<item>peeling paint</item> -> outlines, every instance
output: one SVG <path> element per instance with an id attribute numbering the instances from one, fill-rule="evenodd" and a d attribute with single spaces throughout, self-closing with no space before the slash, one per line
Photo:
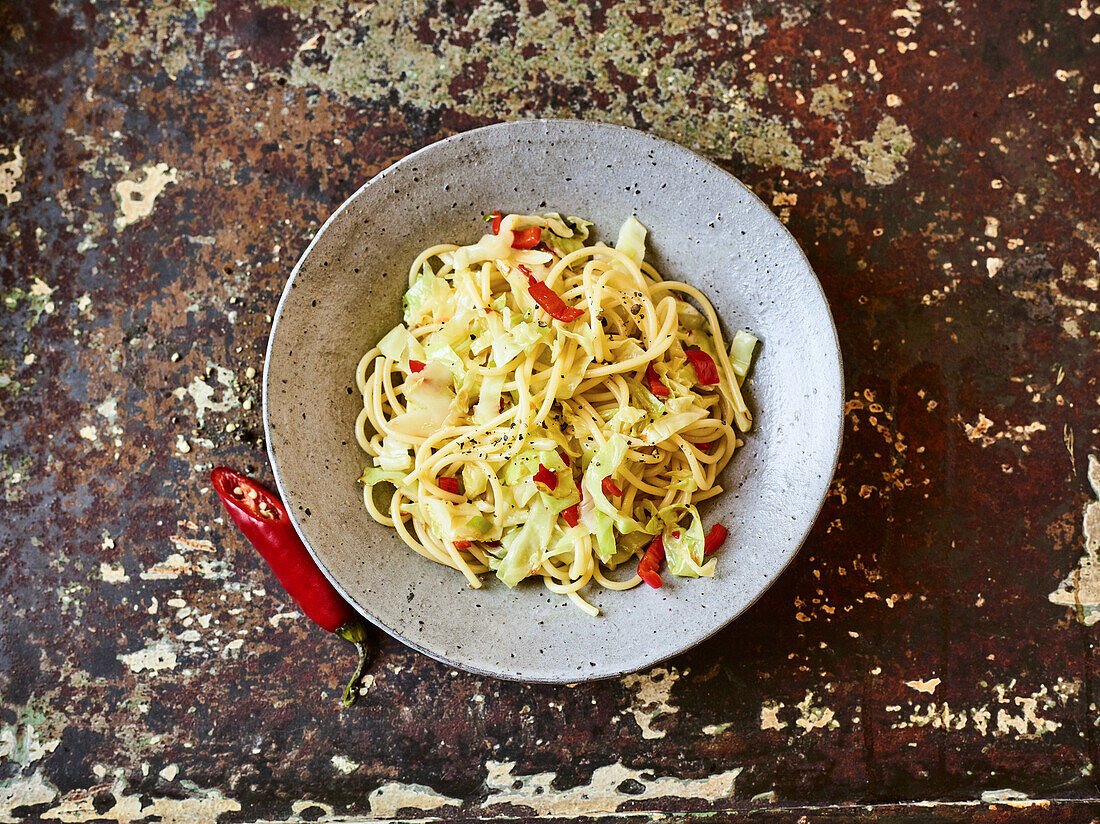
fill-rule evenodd
<path id="1" fill-rule="evenodd" d="M 802 731 L 803 736 L 815 730 L 827 729 L 831 730 L 839 728 L 839 723 L 835 718 L 835 712 L 830 708 L 815 705 L 813 701 L 814 695 L 813 691 L 807 691 L 805 698 L 795 705 L 800 714 L 795 723 Z"/>
<path id="2" fill-rule="evenodd" d="M 1007 788 L 995 790 L 983 791 L 981 795 L 981 802 L 989 804 L 1006 804 L 1013 805 L 1012 802 L 1029 801 L 1029 797 L 1027 794 L 1017 790 Z"/>
<path id="3" fill-rule="evenodd" d="M 241 406 L 236 394 L 236 379 L 232 371 L 223 367 L 210 364 L 216 380 L 223 387 L 220 400 L 214 400 L 216 388 L 200 377 L 196 376 L 186 388 L 176 390 L 177 398 L 185 394 L 190 396 L 195 404 L 197 421 L 200 427 L 205 426 L 205 416 L 207 412 L 222 413 Z"/>
<path id="4" fill-rule="evenodd" d="M 1085 541 L 1085 555 L 1081 557 L 1079 564 L 1048 597 L 1052 603 L 1073 608 L 1078 621 L 1087 626 L 1092 626 L 1100 620 L 1100 459 L 1095 455 L 1089 455 L 1088 479 L 1094 494 L 1099 499 L 1086 505 L 1083 518 L 1083 530 Z"/>
<path id="5" fill-rule="evenodd" d="M 61 741 L 53 738 L 44 740 L 39 729 L 46 718 L 28 706 L 20 709 L 16 724 L 0 723 L 0 758 L 24 767 L 40 760 L 57 748 Z"/>
<path id="6" fill-rule="evenodd" d="M 221 819 L 362 821 L 368 816 L 449 821 L 592 809 L 591 818 L 704 818 L 782 802 L 772 815 L 845 816 L 872 771 L 877 797 L 952 813 L 952 805 L 1039 805 L 1052 787 L 1075 799 L 1093 782 L 1090 744 L 1097 721 L 1079 620 L 1096 619 L 1097 525 L 1080 530 L 1081 509 L 1097 500 L 1085 479 L 1100 423 L 1095 194 L 1100 146 L 1086 121 L 1100 105 L 1088 60 L 1095 1 L 1032 9 L 1027 20 L 984 14 L 972 4 L 900 0 L 875 12 L 821 3 L 585 3 L 580 0 L 398 4 L 297 0 L 148 3 L 60 3 L 0 18 L 19 60 L 1 154 L 0 299 L 0 406 L 12 429 L 0 462 L 7 542 L 19 562 L 3 580 L 0 819 L 152 821 Z M 358 708 L 340 711 L 338 692 L 353 662 L 345 649 L 336 657 L 306 617 L 257 587 L 271 578 L 256 554 L 233 552 L 232 523 L 211 501 L 208 468 L 217 459 L 262 468 L 259 364 L 285 275 L 333 206 L 362 181 L 421 146 L 484 123 L 534 116 L 581 116 L 640 128 L 716 158 L 791 225 L 829 296 L 849 361 L 845 449 L 817 531 L 747 627 L 678 661 L 701 664 L 563 690 L 483 681 L 384 642 Z M 944 598 L 988 628 L 939 682 L 926 654 L 887 664 L 875 651 L 938 649 Z M 745 749 L 770 752 L 727 796 L 705 780 L 742 762 Z M 966 554 L 975 566 L 945 588 L 910 576 Z M 1065 578 L 1046 614 L 1001 629 Z M 24 718 L 12 697 L 28 695 L 44 720 Z M 952 621 L 950 644 L 966 644 L 974 628 Z M 947 774 L 928 757 L 946 741 Z M 776 625 L 787 644 L 752 629 Z M 983 537 L 954 547 L 955 532 Z"/>
<path id="7" fill-rule="evenodd" d="M 163 162 L 142 167 L 140 180 L 124 178 L 115 184 L 115 189 L 119 214 L 114 221 L 115 229 L 120 230 L 152 214 L 156 199 L 168 185 L 178 182 L 177 170 L 169 168 L 168 164 Z"/>
<path id="8" fill-rule="evenodd" d="M 461 806 L 462 801 L 443 795 L 424 785 L 391 782 L 383 785 L 372 791 L 368 797 L 371 817 L 383 819 L 396 818 L 402 809 L 413 809 L 426 812 L 446 806 Z"/>
<path id="9" fill-rule="evenodd" d="M 495 3 L 481 7 L 460 26 L 438 30 L 428 45 L 419 38 L 420 13 L 415 6 L 382 3 L 364 7 L 357 15 L 357 27 L 328 33 L 323 47 L 299 51 L 289 77 L 292 84 L 366 97 L 390 96 L 424 111 L 446 105 L 469 116 L 508 119 L 532 115 L 527 89 L 535 83 L 573 85 L 576 76 L 586 76 L 590 92 L 607 96 L 598 117 L 607 122 L 635 126 L 635 110 L 647 121 L 649 131 L 725 158 L 737 152 L 754 164 L 795 170 L 803 166 L 803 152 L 790 131 L 792 124 L 754 108 L 731 60 L 698 77 L 683 66 L 698 57 L 691 38 L 673 42 L 667 53 L 660 38 L 646 36 L 625 7 L 609 7 L 597 31 L 586 8 L 561 0 L 548 0 L 539 13 L 515 17 L 516 37 L 503 41 L 485 35 L 511 13 Z M 714 12 L 701 5 L 681 0 L 662 10 L 668 25 L 681 31 L 707 27 Z M 479 84 L 479 94 L 454 96 L 447 91 L 487 63 L 493 68 Z M 611 73 L 631 78 L 631 82 L 644 87 L 656 79 L 655 95 L 622 95 Z M 540 48 L 529 54 L 518 43 L 553 43 L 565 29 L 570 32 L 570 50 Z M 570 113 L 554 106 L 540 112 L 541 116 L 562 116 Z M 703 98 L 720 102 L 712 108 L 700 109 L 695 102 Z M 426 26 L 440 22 L 429 16 Z M 322 51 L 327 59 L 318 61 L 317 53 Z"/>
<path id="10" fill-rule="evenodd" d="M 131 580 L 130 576 L 126 574 L 124 569 L 121 564 L 112 564 L 108 562 L 101 562 L 99 568 L 101 580 L 106 583 L 126 583 Z"/>
<path id="11" fill-rule="evenodd" d="M 331 760 L 333 767 L 342 773 L 349 774 L 353 772 L 362 765 L 358 762 L 354 761 L 346 756 L 338 754 L 333 756 Z"/>
<path id="12" fill-rule="evenodd" d="M 127 654 L 120 654 L 116 657 L 130 668 L 131 672 L 138 673 L 147 671 L 151 674 L 155 674 L 165 670 L 175 669 L 177 662 L 176 652 L 171 643 L 164 639 L 144 648 Z"/>
<path id="13" fill-rule="evenodd" d="M 666 797 L 695 798 L 711 802 L 732 797 L 740 767 L 700 779 L 683 779 L 668 777 L 652 777 L 651 771 L 630 769 L 619 763 L 597 768 L 588 784 L 558 791 L 552 786 L 558 774 L 549 772 L 525 776 L 514 776 L 515 763 L 488 761 L 486 765 L 488 772 L 486 784 L 490 794 L 484 803 L 485 809 L 507 804 L 531 808 L 538 815 L 580 816 L 615 813 L 622 804 Z M 632 781 L 644 787 L 641 792 L 626 793 L 617 789 L 627 781 Z"/>
<path id="14" fill-rule="evenodd" d="M 941 681 L 938 677 L 926 680 L 913 680 L 905 682 L 906 686 L 914 690 L 931 695 L 934 694 Z"/>
<path id="15" fill-rule="evenodd" d="M 10 206 L 22 199 L 22 194 L 16 188 L 24 173 L 24 160 L 19 143 L 11 147 L 0 147 L 0 197 L 4 197 L 6 205 Z"/>
<path id="16" fill-rule="evenodd" d="M 781 702 L 767 701 L 761 706 L 760 719 L 760 726 L 761 730 L 773 730 L 780 731 L 788 726 L 787 722 L 779 720 L 778 713 L 786 706 Z"/>
<path id="17" fill-rule="evenodd" d="M 872 136 L 867 140 L 856 141 L 852 147 L 837 144 L 836 155 L 848 159 L 854 168 L 862 173 L 866 184 L 874 186 L 884 186 L 896 182 L 907 169 L 907 156 L 913 149 L 915 142 L 908 127 L 897 122 L 893 116 L 887 115 L 878 124 Z"/>
<path id="18" fill-rule="evenodd" d="M 194 824 L 198 822 L 213 822 L 222 814 L 241 811 L 241 803 L 225 797 L 220 790 L 190 789 L 185 797 L 150 797 L 144 793 L 126 794 L 127 782 L 119 777 L 111 785 L 96 788 L 92 791 L 74 791 L 68 794 L 54 807 L 42 814 L 42 819 L 55 819 L 64 822 L 81 822 L 93 820 L 108 820 L 123 824 L 135 824 L 152 820 L 165 824 Z M 103 812 L 95 807 L 105 794 L 113 804 Z"/>
<path id="19" fill-rule="evenodd" d="M 28 776 L 17 776 L 0 783 L 0 824 L 19 824 L 28 820 L 21 814 L 17 819 L 13 811 L 19 808 L 36 806 L 51 803 L 57 796 L 58 790 L 46 780 L 39 770 Z"/>
<path id="20" fill-rule="evenodd" d="M 680 677 L 679 673 L 673 668 L 657 667 L 644 674 L 632 674 L 623 678 L 623 685 L 634 692 L 634 699 L 629 709 L 641 729 L 643 739 L 659 739 L 665 737 L 666 731 L 652 728 L 652 724 L 657 718 L 678 712 L 678 708 L 670 703 L 672 687 Z"/>
<path id="21" fill-rule="evenodd" d="M 182 575 L 197 575 L 208 580 L 223 580 L 232 576 L 232 572 L 225 560 L 218 558 L 208 558 L 200 557 L 191 561 L 178 553 L 172 552 L 165 559 L 140 573 L 139 577 L 143 580 L 170 580 L 178 578 Z"/>

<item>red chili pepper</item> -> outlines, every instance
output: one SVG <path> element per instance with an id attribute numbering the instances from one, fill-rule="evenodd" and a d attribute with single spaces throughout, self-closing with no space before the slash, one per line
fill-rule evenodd
<path id="1" fill-rule="evenodd" d="M 414 374 L 418 373 L 424 369 L 426 364 L 422 362 L 415 360 L 410 359 L 409 364 L 410 372 Z"/>
<path id="2" fill-rule="evenodd" d="M 503 217 L 500 211 L 495 211 L 490 215 L 486 216 L 486 220 L 491 220 L 492 226 L 492 232 L 495 236 L 499 234 L 501 224 Z"/>
<path id="3" fill-rule="evenodd" d="M 210 477 L 215 490 L 231 518 L 269 565 L 288 594 L 310 619 L 326 630 L 337 634 L 356 645 L 359 653 L 358 665 L 343 693 L 344 707 L 354 704 L 358 684 L 371 656 L 369 627 L 362 616 L 340 595 L 318 567 L 295 530 L 283 503 L 262 485 L 226 467 L 220 466 L 213 469 Z"/>
<path id="4" fill-rule="evenodd" d="M 583 309 L 567 306 L 560 296 L 543 282 L 536 279 L 528 273 L 529 293 L 539 306 L 555 319 L 564 322 L 571 322 L 585 314 Z"/>
<path id="5" fill-rule="evenodd" d="M 456 478 L 446 477 L 439 477 L 437 480 L 437 484 L 442 491 L 457 495 L 462 495 L 459 482 Z"/>
<path id="6" fill-rule="evenodd" d="M 538 471 L 534 474 L 533 479 L 536 483 L 540 483 L 544 485 L 552 492 L 558 486 L 558 479 L 556 473 L 546 467 L 540 463 Z"/>
<path id="7" fill-rule="evenodd" d="M 622 496 L 622 491 L 614 482 L 611 477 L 605 477 L 602 481 L 601 487 L 605 496 Z"/>
<path id="8" fill-rule="evenodd" d="M 709 442 L 703 442 L 701 443 L 697 443 L 696 446 L 701 451 L 709 453 L 711 445 Z"/>
<path id="9" fill-rule="evenodd" d="M 704 556 L 713 554 L 727 538 L 728 531 L 722 524 L 714 524 L 704 540 Z"/>
<path id="10" fill-rule="evenodd" d="M 567 453 L 561 450 L 560 449 L 558 453 L 561 458 L 565 464 L 567 468 L 571 467 L 571 463 L 570 458 Z"/>
<path id="11" fill-rule="evenodd" d="M 531 227 L 515 231 L 512 244 L 512 248 L 525 250 L 532 249 L 538 245 L 541 239 L 542 230 L 541 227 Z"/>
<path id="12" fill-rule="evenodd" d="M 471 541 L 467 540 L 458 540 L 453 542 L 456 549 L 465 549 L 471 546 Z"/>
<path id="13" fill-rule="evenodd" d="M 719 383 L 719 373 L 712 357 L 707 353 L 699 349 L 689 348 L 684 351 L 696 374 L 698 383 L 702 385 L 713 385 Z"/>
<path id="14" fill-rule="evenodd" d="M 659 535 L 653 539 L 639 563 L 638 574 L 647 584 L 654 588 L 660 588 L 663 583 L 659 570 L 665 556 L 662 537 Z"/>
<path id="15" fill-rule="evenodd" d="M 667 386 L 663 383 L 653 367 L 652 362 L 647 366 L 646 375 L 648 386 L 651 393 L 657 396 L 664 397 L 670 396 L 670 391 Z"/>

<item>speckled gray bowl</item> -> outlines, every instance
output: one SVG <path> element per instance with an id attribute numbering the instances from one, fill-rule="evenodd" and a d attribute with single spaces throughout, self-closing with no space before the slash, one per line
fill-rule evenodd
<path id="1" fill-rule="evenodd" d="M 684 651 L 725 626 L 760 596 L 795 555 L 820 509 L 835 467 L 842 430 L 842 373 L 836 333 L 822 289 L 797 243 L 760 200 L 731 175 L 685 148 L 634 130 L 584 122 L 551 120 L 507 123 L 460 134 L 405 157 L 359 189 L 327 221 L 295 267 L 280 302 L 271 331 L 264 378 L 264 413 L 269 451 L 279 489 L 306 544 L 338 589 L 371 620 L 408 645 L 459 668 L 509 679 L 569 683 L 632 672 Z M 491 210 L 580 214 L 594 221 L 600 238 L 613 242 L 621 222 L 633 212 L 649 229 L 649 258 L 666 276 L 695 284 L 711 298 L 728 333 L 747 327 L 763 340 L 746 392 L 757 425 L 723 474 L 726 493 L 701 508 L 707 523 L 721 521 L 731 530 L 713 580 L 666 577 L 664 588 L 590 593 L 604 614 L 595 620 L 533 582 L 511 590 L 492 577 L 481 590 L 469 589 L 460 575 L 409 551 L 391 530 L 376 524 L 364 511 L 357 478 L 366 462 L 351 433 L 361 403 L 353 373 L 361 354 L 399 321 L 408 268 L 416 253 L 434 242 L 473 242 L 486 230 L 480 215 Z"/>

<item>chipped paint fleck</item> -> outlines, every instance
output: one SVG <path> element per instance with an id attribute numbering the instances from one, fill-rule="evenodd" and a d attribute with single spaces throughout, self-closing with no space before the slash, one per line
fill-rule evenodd
<path id="1" fill-rule="evenodd" d="M 168 185 L 178 182 L 177 170 L 170 168 L 167 163 L 163 162 L 145 166 L 140 171 L 140 179 L 136 180 L 125 177 L 115 185 L 119 215 L 114 220 L 115 229 L 120 230 L 152 214 L 156 199 Z"/>
<path id="2" fill-rule="evenodd" d="M 46 719 L 32 706 L 21 707 L 15 724 L 0 723 L 0 758 L 25 767 L 41 759 L 54 751 L 61 742 L 60 739 L 43 739 L 40 727 Z"/>
<path id="3" fill-rule="evenodd" d="M 362 765 L 358 762 L 354 761 L 346 756 L 338 754 L 331 757 L 331 762 L 335 769 L 344 774 L 349 774 L 353 772 Z"/>
<path id="4" fill-rule="evenodd" d="M 838 729 L 839 723 L 835 718 L 835 712 L 830 708 L 815 705 L 813 701 L 814 695 L 813 691 L 807 691 L 806 695 L 802 701 L 795 705 L 801 716 L 795 720 L 796 726 L 802 729 L 802 736 L 806 735 L 815 730 L 822 729 Z"/>
<path id="5" fill-rule="evenodd" d="M 161 640 L 147 647 L 125 654 L 120 654 L 116 657 L 125 664 L 133 673 L 140 673 L 144 671 L 154 674 L 175 668 L 177 664 L 177 658 L 176 653 L 171 643 L 166 640 Z"/>
<path id="6" fill-rule="evenodd" d="M 196 376 L 186 388 L 176 392 L 184 392 L 192 398 L 196 408 L 196 417 L 200 427 L 204 426 L 206 412 L 223 413 L 240 406 L 236 393 L 236 379 L 231 370 L 210 363 L 216 382 L 222 385 L 221 400 L 214 400 L 217 389 L 201 377 Z"/>
<path id="7" fill-rule="evenodd" d="M 180 535 L 172 535 L 169 539 L 177 548 L 183 551 L 198 551 L 210 553 L 215 553 L 216 549 L 212 542 L 204 539 L 195 539 Z"/>
<path id="8" fill-rule="evenodd" d="M 1073 608 L 1078 621 L 1089 627 L 1100 621 L 1100 459 L 1095 455 L 1089 455 L 1088 478 L 1094 494 L 1099 499 L 1086 505 L 1083 518 L 1083 530 L 1085 541 L 1085 555 L 1081 557 L 1078 567 L 1063 580 L 1056 590 L 1050 593 L 1048 598 L 1053 603 Z"/>
<path id="9" fill-rule="evenodd" d="M 126 583 L 130 581 L 130 577 L 124 570 L 121 564 L 112 564 L 108 562 L 101 562 L 99 568 L 101 580 L 106 583 Z"/>
<path id="10" fill-rule="evenodd" d="M 841 114 L 849 109 L 848 100 L 853 96 L 850 91 L 842 89 L 835 83 L 826 83 L 813 89 L 810 106 L 810 111 L 814 114 L 821 116 L 829 116 Z"/>
<path id="11" fill-rule="evenodd" d="M 981 802 L 989 804 L 1007 804 L 1010 806 L 1017 806 L 1012 802 L 1030 801 L 1029 796 L 1027 794 L 1017 790 L 1006 788 L 994 790 L 983 791 L 981 795 Z"/>
<path id="12" fill-rule="evenodd" d="M 659 739 L 665 737 L 666 731 L 652 728 L 652 724 L 657 718 L 677 712 L 678 708 L 669 702 L 673 685 L 680 678 L 680 674 L 673 668 L 657 667 L 646 673 L 629 675 L 623 678 L 623 685 L 634 692 L 634 698 L 630 710 L 642 731 L 642 737 L 646 739 Z"/>
<path id="13" fill-rule="evenodd" d="M 760 715 L 760 726 L 761 730 L 782 730 L 788 726 L 787 722 L 779 720 L 778 715 L 779 711 L 783 709 L 785 705 L 781 702 L 771 701 L 765 701 L 761 708 Z"/>
<path id="14" fill-rule="evenodd" d="M 7 206 L 20 201 L 23 197 L 16 187 L 24 173 L 24 160 L 19 143 L 11 147 L 0 147 L 0 197 L 4 198 Z"/>
<path id="15" fill-rule="evenodd" d="M 906 686 L 914 690 L 931 695 L 935 693 L 936 689 L 942 681 L 938 677 L 926 680 L 913 680 L 905 682 Z"/>
<path id="16" fill-rule="evenodd" d="M 882 186 L 892 184 L 900 178 L 907 168 L 907 156 L 913 148 L 915 143 L 909 128 L 897 122 L 893 116 L 887 115 L 878 123 L 873 134 L 869 139 L 856 141 L 853 147 L 837 145 L 837 155 L 848 159 L 854 168 L 863 173 L 865 182 L 869 185 Z"/>
<path id="17" fill-rule="evenodd" d="M 371 817 L 383 819 L 395 818 L 401 809 L 414 809 L 422 811 L 431 811 L 447 806 L 460 806 L 462 802 L 439 793 L 424 785 L 392 782 L 384 784 L 371 792 L 368 798 Z"/>
<path id="18" fill-rule="evenodd" d="M 630 769 L 619 763 L 597 768 L 588 784 L 561 790 L 554 789 L 553 784 L 558 775 L 552 771 L 524 776 L 514 776 L 515 763 L 488 761 L 486 784 L 490 794 L 483 804 L 487 809 L 504 804 L 529 807 L 538 815 L 580 816 L 613 813 L 624 803 L 667 797 L 704 799 L 711 802 L 732 797 L 740 767 L 699 779 L 683 779 L 668 777 L 653 777 L 652 771 Z M 640 792 L 626 793 L 619 789 L 628 780 L 644 787 Z"/>

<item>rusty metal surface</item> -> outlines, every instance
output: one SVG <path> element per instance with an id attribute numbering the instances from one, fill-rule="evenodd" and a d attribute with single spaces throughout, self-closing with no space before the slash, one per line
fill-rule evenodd
<path id="1" fill-rule="evenodd" d="M 1096 621 L 1100 616 L 1100 507 L 1095 506 L 1100 456 L 1100 314 L 1096 59 L 1100 14 L 1093 2 L 734 3 L 428 2 L 12 2 L 0 6 L 0 474 L 4 498 L 0 539 L 0 820 L 245 821 L 363 817 L 646 820 L 660 811 L 681 822 L 719 811 L 718 821 L 1087 821 L 1100 814 L 1094 769 L 1098 754 Z M 820 275 L 840 328 L 849 398 L 842 464 L 818 525 L 795 564 L 747 615 L 697 650 L 638 676 L 572 688 L 530 687 L 463 675 L 384 640 L 359 706 L 342 711 L 337 700 L 352 652 L 302 618 L 212 501 L 205 474 L 216 461 L 265 474 L 257 384 L 271 312 L 295 258 L 330 211 L 368 177 L 411 150 L 475 125 L 531 115 L 578 116 L 640 127 L 694 148 L 742 178 L 786 220 Z"/>

